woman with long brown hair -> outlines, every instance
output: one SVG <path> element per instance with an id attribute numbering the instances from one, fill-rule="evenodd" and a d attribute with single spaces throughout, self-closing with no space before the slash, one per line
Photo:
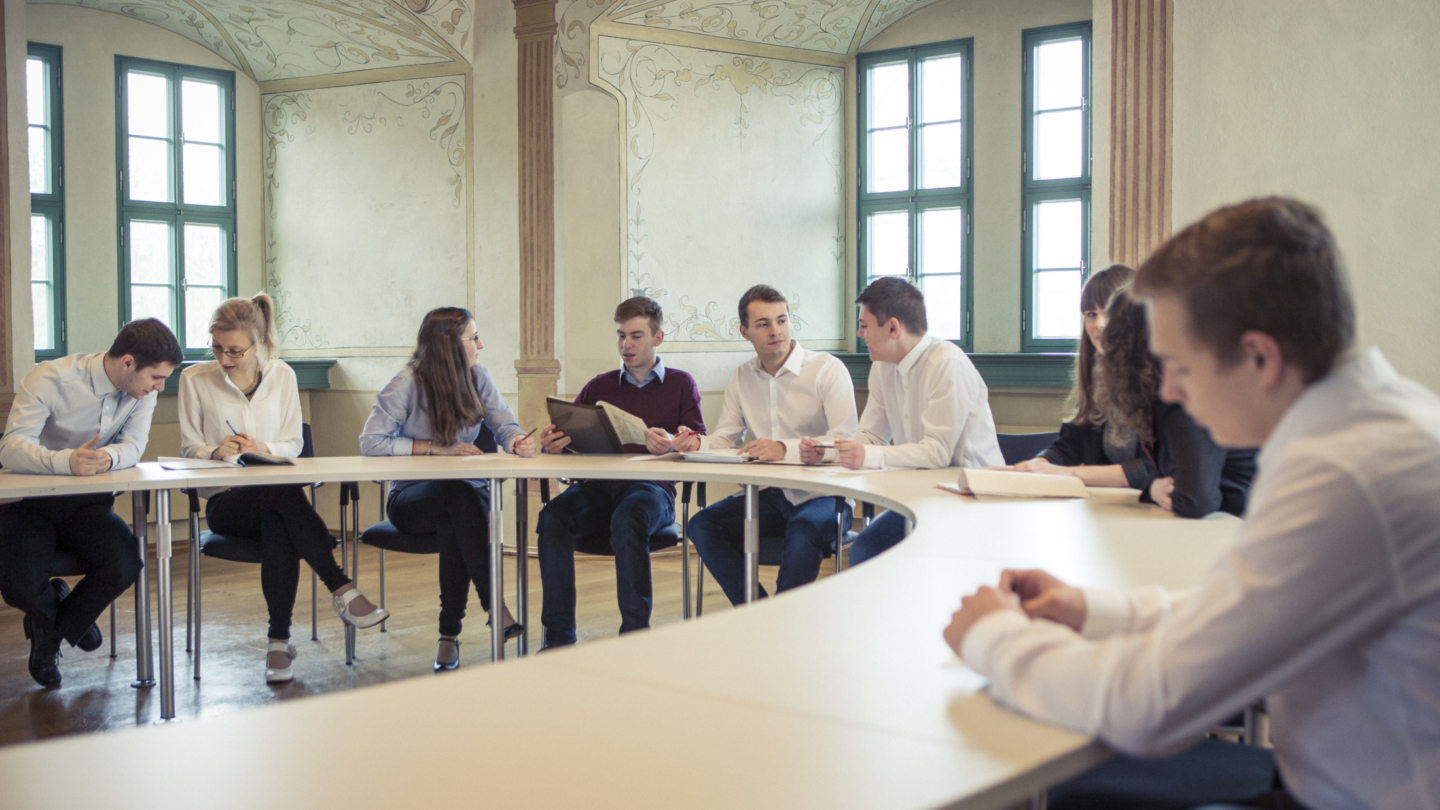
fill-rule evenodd
<path id="1" fill-rule="evenodd" d="M 1207 430 L 1197 425 L 1179 405 L 1160 400 L 1161 366 L 1150 350 L 1145 307 L 1122 290 L 1113 297 L 1107 309 L 1108 323 L 1103 330 L 1097 405 L 1105 420 L 1102 436 L 1108 465 L 1092 468 L 1088 475 L 1103 471 L 1105 479 L 1100 486 L 1125 486 L 1142 491 L 1141 501 L 1154 502 L 1182 517 L 1198 518 L 1217 510 L 1242 515 L 1255 469 L 1255 450 L 1227 450 L 1214 443 Z M 1088 482 L 1084 466 L 1043 468 L 1038 459 L 1025 465 L 1028 470 L 1077 475 Z"/>
<path id="2" fill-rule="evenodd" d="M 482 424 L 489 428 L 499 446 L 525 458 L 534 454 L 534 443 L 519 426 L 488 371 L 477 362 L 482 346 L 472 314 L 463 308 L 447 307 L 430 311 L 422 321 L 413 358 L 380 393 L 359 439 L 362 452 L 368 456 L 395 455 L 481 455 L 475 444 Z M 488 516 L 490 503 L 488 480 L 394 481 L 388 507 L 389 520 L 403 533 L 437 535 L 440 544 L 439 577 L 441 592 L 440 633 L 434 671 L 454 670 L 459 665 L 459 637 L 472 581 L 486 611 L 494 615 L 489 600 L 490 557 Z M 504 638 L 514 638 L 523 629 L 502 605 Z"/>
<path id="3" fill-rule="evenodd" d="M 1107 306 L 1115 295 L 1127 289 L 1136 272 L 1128 266 L 1115 264 L 1093 275 L 1084 286 L 1081 296 L 1082 332 L 1078 342 L 1074 384 L 1066 403 L 1064 419 L 1058 439 L 1035 459 L 1017 464 L 1014 468 L 1019 471 L 1075 475 L 1091 486 L 1127 486 L 1120 464 L 1135 457 L 1133 449 L 1124 442 L 1106 445 L 1107 416 L 1101 404 L 1103 396 L 1100 362 L 1103 352 L 1102 336 L 1108 323 Z"/>
<path id="4" fill-rule="evenodd" d="M 179 397 L 182 455 L 193 458 L 228 458 L 250 451 L 297 458 L 303 446 L 301 409 L 296 376 L 288 364 L 275 357 L 277 347 L 271 298 L 261 293 L 252 299 L 232 298 L 222 303 L 211 317 L 210 330 L 214 360 L 187 368 L 180 377 Z M 265 679 L 272 683 L 291 681 L 296 650 L 289 643 L 289 631 L 299 580 L 299 560 L 307 562 L 331 591 L 333 607 L 343 620 L 362 629 L 381 623 L 389 614 L 370 603 L 334 561 L 332 536 L 298 485 L 201 488 L 209 528 L 216 533 L 259 537 L 262 544 L 261 583 L 270 618 Z"/>

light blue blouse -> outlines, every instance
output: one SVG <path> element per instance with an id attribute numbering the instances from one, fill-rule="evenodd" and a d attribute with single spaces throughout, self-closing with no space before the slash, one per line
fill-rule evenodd
<path id="1" fill-rule="evenodd" d="M 415 440 L 432 440 L 433 435 L 427 412 L 418 405 L 418 389 L 412 368 L 408 364 L 380 392 L 359 438 L 360 449 L 365 456 L 412 455 Z M 474 366 L 473 370 L 476 385 L 485 409 L 483 424 L 489 427 L 498 445 L 509 451 L 514 442 L 525 435 L 513 412 L 505 403 L 489 372 L 481 366 Z M 480 424 L 460 430 L 456 442 L 473 443 L 480 433 Z M 488 490 L 488 481 L 483 478 L 467 481 L 478 490 Z M 416 482 L 412 481 L 393 482 L 392 491 L 399 491 Z"/>

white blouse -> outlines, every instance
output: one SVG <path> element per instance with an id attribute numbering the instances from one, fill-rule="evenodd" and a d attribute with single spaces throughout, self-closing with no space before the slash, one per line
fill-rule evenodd
<path id="1" fill-rule="evenodd" d="M 250 399 L 230 380 L 216 360 L 186 368 L 180 378 L 178 407 L 181 432 L 181 455 L 191 458 L 209 458 L 227 436 L 232 435 L 231 427 L 266 445 L 269 453 L 292 458 L 298 457 L 303 448 L 302 415 L 295 372 L 284 360 L 271 359 L 262 366 L 260 384 Z M 201 497 L 208 498 L 222 490 L 216 488 L 200 490 Z"/>

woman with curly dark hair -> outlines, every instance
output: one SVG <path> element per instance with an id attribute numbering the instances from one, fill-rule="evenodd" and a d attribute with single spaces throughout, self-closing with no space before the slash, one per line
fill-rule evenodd
<path id="1" fill-rule="evenodd" d="M 1242 515 L 1255 469 L 1255 450 L 1227 450 L 1215 444 L 1207 430 L 1195 424 L 1179 405 L 1160 401 L 1161 366 L 1150 352 L 1145 308 L 1122 290 L 1114 295 L 1107 308 L 1108 322 L 1101 337 L 1101 353 L 1094 393 L 1094 408 L 1104 419 L 1101 431 L 1103 460 L 1096 465 L 1084 461 L 1072 466 L 1058 465 L 1044 457 L 1016 466 L 1016 470 L 1075 475 L 1091 486 L 1122 486 L 1140 490 L 1142 502 L 1153 502 L 1182 517 L 1199 518 L 1217 510 Z"/>

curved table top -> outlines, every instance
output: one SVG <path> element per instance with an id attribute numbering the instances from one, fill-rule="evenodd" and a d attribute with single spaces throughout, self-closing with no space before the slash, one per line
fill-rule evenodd
<path id="1" fill-rule="evenodd" d="M 1001 807 L 1104 760 L 1107 751 L 1081 735 L 1025 719 L 996 706 L 983 694 L 984 680 L 955 659 L 939 635 L 963 593 L 996 579 L 1002 567 L 1040 566 L 1081 585 L 1192 584 L 1230 544 L 1239 521 L 1226 515 L 1189 522 L 1150 506 L 1077 501 L 976 500 L 935 488 L 958 477 L 955 470 L 846 473 L 781 465 L 683 463 L 615 457 L 547 456 L 529 460 L 501 456 L 480 461 L 430 457 L 305 459 L 293 467 L 135 474 L 133 489 L 421 478 L 586 478 L 688 480 L 797 487 L 896 508 L 916 522 L 914 535 L 870 563 L 781 596 L 688 622 L 489 666 L 474 663 L 443 677 L 426 676 L 213 718 L 35 743 L 0 750 L 0 807 L 149 807 L 184 803 L 210 807 L 309 806 L 338 799 L 358 808 L 485 804 L 506 807 Z M 0 497 L 12 495 L 12 478 L 64 478 L 0 474 Z M 375 759 L 354 758 L 349 752 L 358 741 Z"/>

